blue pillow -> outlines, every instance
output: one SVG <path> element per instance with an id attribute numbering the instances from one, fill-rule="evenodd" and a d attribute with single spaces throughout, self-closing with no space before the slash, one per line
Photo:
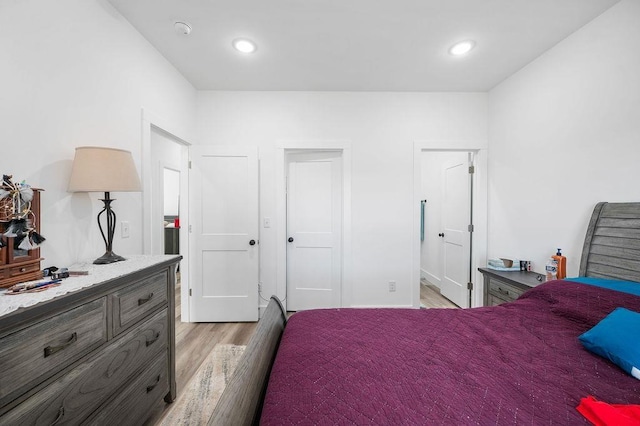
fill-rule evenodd
<path id="1" fill-rule="evenodd" d="M 592 328 L 581 335 L 579 339 L 586 349 L 592 352 L 610 360 L 635 378 L 640 379 L 640 313 L 635 312 L 624 308 L 618 307 Z"/>

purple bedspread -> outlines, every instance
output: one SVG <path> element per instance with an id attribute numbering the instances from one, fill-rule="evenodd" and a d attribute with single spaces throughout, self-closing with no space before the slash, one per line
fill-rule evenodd
<path id="1" fill-rule="evenodd" d="M 640 297 L 592 286 L 563 281 L 555 281 L 538 286 L 513 302 L 496 307 L 461 310 L 336 309 L 299 312 L 291 317 L 285 330 L 271 374 L 262 413 L 261 425 L 309 424 L 322 425 L 351 424 L 453 424 L 502 425 L 589 424 L 575 409 L 581 398 L 590 395 L 609 403 L 640 404 L 640 381 L 628 375 L 613 364 L 583 349 L 577 338 L 619 305 L 640 312 Z"/>

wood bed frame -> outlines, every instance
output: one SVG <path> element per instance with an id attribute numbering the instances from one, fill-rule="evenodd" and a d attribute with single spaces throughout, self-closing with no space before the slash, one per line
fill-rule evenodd
<path id="1" fill-rule="evenodd" d="M 287 319 L 286 311 L 277 296 L 272 296 L 263 316 L 239 361 L 230 381 L 224 390 L 208 423 L 210 425 L 250 425 L 259 423 L 262 405 L 271 369 Z"/>
<path id="2" fill-rule="evenodd" d="M 579 272 L 579 276 L 604 278 L 640 282 L 640 203 L 612 203 L 600 202 L 595 207 L 587 231 L 584 244 Z"/>
<path id="3" fill-rule="evenodd" d="M 262 406 L 270 373 L 285 325 L 287 316 L 281 302 L 276 296 L 272 296 L 263 317 L 259 322 L 255 333 L 242 356 L 230 382 L 225 389 L 209 421 L 209 425 L 250 425 L 259 423 Z M 579 271 L 579 276 L 604 278 L 640 282 L 640 203 L 613 203 L 601 202 L 595 206 L 586 233 Z"/>

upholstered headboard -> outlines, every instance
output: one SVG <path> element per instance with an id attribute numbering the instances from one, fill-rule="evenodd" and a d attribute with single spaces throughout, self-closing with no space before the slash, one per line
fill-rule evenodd
<path id="1" fill-rule="evenodd" d="M 640 203 L 614 203 L 600 202 L 595 207 L 586 233 L 579 272 L 579 276 L 606 278 L 640 282 Z"/>

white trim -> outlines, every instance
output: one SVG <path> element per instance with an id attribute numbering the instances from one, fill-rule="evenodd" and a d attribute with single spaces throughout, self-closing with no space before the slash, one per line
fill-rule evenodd
<path id="1" fill-rule="evenodd" d="M 465 151 L 474 153 L 475 173 L 473 184 L 474 197 L 473 204 L 473 221 L 474 227 L 472 249 L 472 281 L 474 285 L 472 292 L 472 307 L 483 306 L 483 280 L 477 268 L 486 265 L 487 247 L 487 146 L 486 141 L 459 141 L 453 144 L 449 141 L 415 141 L 414 146 L 414 162 L 413 227 L 413 238 L 412 245 L 413 249 L 412 288 L 412 305 L 415 309 L 420 307 L 420 289 L 419 285 L 420 279 L 420 205 L 422 181 L 422 167 L 421 154 L 426 151 Z M 446 148 L 454 144 L 455 148 Z"/>
<path id="2" fill-rule="evenodd" d="M 181 253 L 183 257 L 180 268 L 181 278 L 181 322 L 189 322 L 190 315 L 189 303 L 189 236 L 188 232 L 189 218 L 188 202 L 189 184 L 188 164 L 190 143 L 186 141 L 186 131 L 179 130 L 172 124 L 149 111 L 142 108 L 141 115 L 141 177 L 143 190 L 142 195 L 142 226 L 143 254 L 150 254 L 152 249 L 152 242 L 153 234 L 151 217 L 152 211 L 152 178 L 154 168 L 151 159 L 151 139 L 152 127 L 170 135 L 175 140 L 182 145 L 181 156 L 181 176 L 180 199 L 181 225 L 179 236 L 181 243 Z"/>
<path id="3" fill-rule="evenodd" d="M 351 142 L 347 140 L 278 140 L 275 147 L 276 202 L 276 293 L 286 307 L 286 202 L 285 157 L 287 150 L 304 150 L 315 151 L 326 150 L 342 152 L 343 175 L 343 251 L 341 297 L 343 307 L 350 306 L 352 299 L 351 266 L 351 242 L 352 238 L 351 219 L 351 186 L 352 182 L 351 157 Z"/>
<path id="4" fill-rule="evenodd" d="M 423 269 L 420 269 L 421 279 L 424 279 L 431 284 L 439 288 L 441 288 L 441 279 L 438 277 L 427 271 Z"/>

